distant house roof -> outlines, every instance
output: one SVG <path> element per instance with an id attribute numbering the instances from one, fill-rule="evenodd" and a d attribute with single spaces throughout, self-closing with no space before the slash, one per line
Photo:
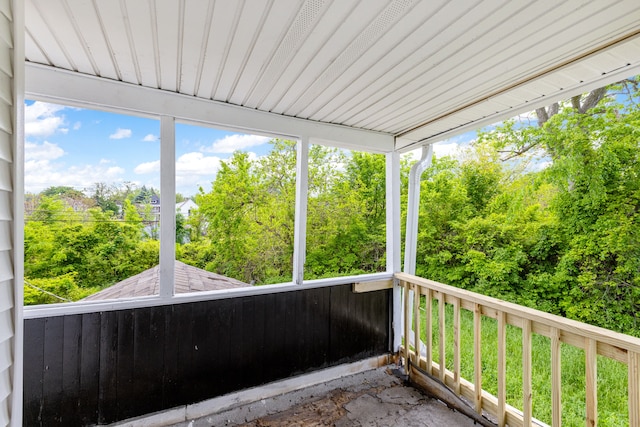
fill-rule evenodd
<path id="1" fill-rule="evenodd" d="M 178 203 L 176 203 L 176 211 L 182 214 L 182 215 L 186 217 L 190 216 L 190 214 L 191 210 L 199 208 L 198 207 L 198 206 L 194 201 L 190 199 L 186 199 L 185 201 Z"/>
<path id="2" fill-rule="evenodd" d="M 175 261 L 175 293 L 183 293 L 229 289 L 247 287 L 252 285 L 237 280 L 188 265 L 179 261 Z M 89 301 L 113 299 L 155 295 L 159 295 L 159 266 L 155 266 L 136 275 L 128 278 L 109 287 L 101 291 L 91 295 L 82 300 Z"/>

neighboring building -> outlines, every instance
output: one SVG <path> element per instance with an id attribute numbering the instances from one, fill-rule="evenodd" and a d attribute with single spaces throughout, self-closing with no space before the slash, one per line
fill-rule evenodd
<path id="1" fill-rule="evenodd" d="M 154 194 L 151 198 L 148 204 L 139 204 L 137 205 L 140 215 L 144 218 L 145 226 L 145 232 L 154 239 L 158 239 L 158 233 L 161 217 L 161 202 L 160 197 Z M 180 213 L 185 220 L 189 218 L 194 210 L 198 208 L 197 204 L 190 199 L 187 199 L 182 202 L 175 204 L 176 212 Z M 149 215 L 145 214 L 145 206 L 148 210 L 148 206 L 152 207 L 150 208 Z M 183 240 L 178 243 L 185 243 Z"/>
<path id="2" fill-rule="evenodd" d="M 156 212 L 156 208 L 157 208 L 157 212 L 159 212 L 160 206 L 160 197 L 154 194 L 151 197 L 150 203 L 154 209 L 153 211 Z"/>
<path id="3" fill-rule="evenodd" d="M 160 200 L 159 196 L 158 196 L 154 194 L 151 197 L 150 203 L 151 207 L 151 212 L 153 216 L 154 216 L 156 221 L 159 221 L 161 208 Z"/>
<path id="4" fill-rule="evenodd" d="M 186 219 L 190 217 L 192 213 L 192 211 L 198 208 L 198 206 L 194 201 L 190 199 L 187 199 L 182 202 L 178 203 L 176 203 L 176 212 L 179 213 Z"/>
<path id="5" fill-rule="evenodd" d="M 251 285 L 232 278 L 220 275 L 195 267 L 186 264 L 175 260 L 175 293 L 183 293 L 220 290 L 247 287 Z M 85 301 L 105 300 L 157 295 L 159 294 L 159 266 L 155 266 L 136 275 L 128 278 L 83 299 Z"/>

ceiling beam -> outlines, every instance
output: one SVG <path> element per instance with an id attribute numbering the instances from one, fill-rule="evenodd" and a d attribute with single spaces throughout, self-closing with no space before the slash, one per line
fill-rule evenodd
<path id="1" fill-rule="evenodd" d="M 394 137 L 390 134 L 307 120 L 195 97 L 167 91 L 145 87 L 30 63 L 26 63 L 26 99 L 34 99 L 61 104 L 155 117 L 166 116 L 174 117 L 179 121 L 209 125 L 231 130 L 277 137 L 296 139 L 304 137 L 309 138 L 310 142 L 369 152 L 386 153 L 394 150 Z"/>

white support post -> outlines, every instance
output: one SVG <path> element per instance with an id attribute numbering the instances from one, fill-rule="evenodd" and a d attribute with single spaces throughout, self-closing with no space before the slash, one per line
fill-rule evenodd
<path id="1" fill-rule="evenodd" d="M 308 184 L 308 166 L 309 144 L 308 137 L 303 137 L 297 141 L 296 170 L 296 192 L 295 219 L 293 269 L 293 283 L 299 285 L 303 285 L 304 275 L 304 268 L 306 253 L 306 236 L 307 214 Z"/>
<path id="2" fill-rule="evenodd" d="M 401 268 L 401 229 L 400 225 L 401 221 L 400 172 L 400 154 L 397 151 L 386 153 L 386 234 L 387 256 L 387 272 L 392 273 L 400 272 Z M 393 334 L 392 351 L 396 352 L 400 350 L 402 335 L 402 319 L 401 315 L 402 309 L 401 290 L 396 280 L 394 278 L 392 322 Z"/>
<path id="3" fill-rule="evenodd" d="M 175 200 L 176 196 L 175 177 L 175 118 L 168 116 L 162 116 L 160 124 L 161 143 L 160 154 L 161 173 L 160 190 L 160 261 L 160 274 L 159 293 L 161 298 L 171 298 L 174 294 L 175 238 Z"/>

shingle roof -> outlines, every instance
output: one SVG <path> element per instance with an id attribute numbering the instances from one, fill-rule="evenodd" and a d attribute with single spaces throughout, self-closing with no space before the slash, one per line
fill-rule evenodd
<path id="1" fill-rule="evenodd" d="M 251 285 L 232 278 L 227 277 L 188 265 L 179 261 L 175 261 L 175 293 L 182 293 L 229 289 L 252 286 Z M 158 295 L 159 291 L 159 265 L 130 277 L 107 288 L 83 299 L 87 301 L 137 297 L 142 296 Z"/>

